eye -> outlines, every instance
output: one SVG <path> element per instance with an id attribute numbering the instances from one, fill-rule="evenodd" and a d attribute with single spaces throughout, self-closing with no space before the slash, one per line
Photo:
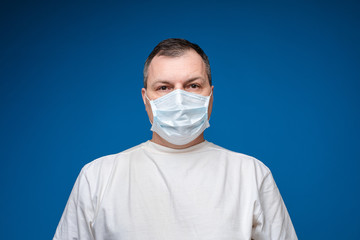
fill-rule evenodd
<path id="1" fill-rule="evenodd" d="M 169 90 L 168 86 L 161 86 L 156 89 L 159 91 L 165 91 Z"/>
<path id="2" fill-rule="evenodd" d="M 199 87 L 199 85 L 195 84 L 191 84 L 189 87 L 194 89 Z"/>

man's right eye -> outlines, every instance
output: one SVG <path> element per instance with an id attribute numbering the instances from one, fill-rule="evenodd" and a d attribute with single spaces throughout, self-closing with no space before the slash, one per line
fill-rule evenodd
<path id="1" fill-rule="evenodd" d="M 168 87 L 166 86 L 160 86 L 158 89 L 158 90 L 163 91 L 164 91 L 168 90 Z"/>

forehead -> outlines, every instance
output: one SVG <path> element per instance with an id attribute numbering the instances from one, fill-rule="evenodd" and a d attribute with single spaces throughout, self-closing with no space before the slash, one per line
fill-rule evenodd
<path id="1" fill-rule="evenodd" d="M 172 57 L 174 56 L 160 56 L 158 55 L 154 57 L 149 66 L 148 73 L 148 81 L 163 80 L 185 80 L 189 78 L 200 77 L 207 79 L 206 71 L 206 67 L 200 55 L 195 51 L 191 49 L 186 51 L 180 56 Z"/>

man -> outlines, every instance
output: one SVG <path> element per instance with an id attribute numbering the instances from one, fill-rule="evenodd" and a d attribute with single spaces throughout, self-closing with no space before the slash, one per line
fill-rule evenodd
<path id="1" fill-rule="evenodd" d="M 204 131 L 209 125 L 208 121 L 212 112 L 213 90 L 209 61 L 202 49 L 197 45 L 182 39 L 167 39 L 157 45 L 147 59 L 144 68 L 144 86 L 142 96 L 152 127 L 153 135 L 151 140 L 123 152 L 98 159 L 86 165 L 82 170 L 75 184 L 53 239 L 140 240 L 181 240 L 202 239 L 206 240 L 265 239 L 297 239 L 294 229 L 278 189 L 268 168 L 259 161 L 251 157 L 224 149 L 204 140 Z"/>

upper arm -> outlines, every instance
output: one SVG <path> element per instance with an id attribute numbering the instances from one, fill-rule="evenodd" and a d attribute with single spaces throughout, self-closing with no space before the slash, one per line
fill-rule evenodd
<path id="1" fill-rule="evenodd" d="M 71 240 L 84 239 L 93 239 L 90 225 L 94 215 L 94 208 L 93 204 L 91 200 L 91 187 L 87 179 L 83 169 L 79 175 L 75 183 L 57 228 L 54 238 L 54 240 L 67 239 Z"/>
<path id="2" fill-rule="evenodd" d="M 270 171 L 264 178 L 261 184 L 259 191 L 259 198 L 257 203 L 258 209 L 258 213 L 254 221 L 253 232 L 253 239 L 259 240 L 280 239 L 288 240 L 297 239 L 295 231 L 285 205 L 271 173 Z"/>

